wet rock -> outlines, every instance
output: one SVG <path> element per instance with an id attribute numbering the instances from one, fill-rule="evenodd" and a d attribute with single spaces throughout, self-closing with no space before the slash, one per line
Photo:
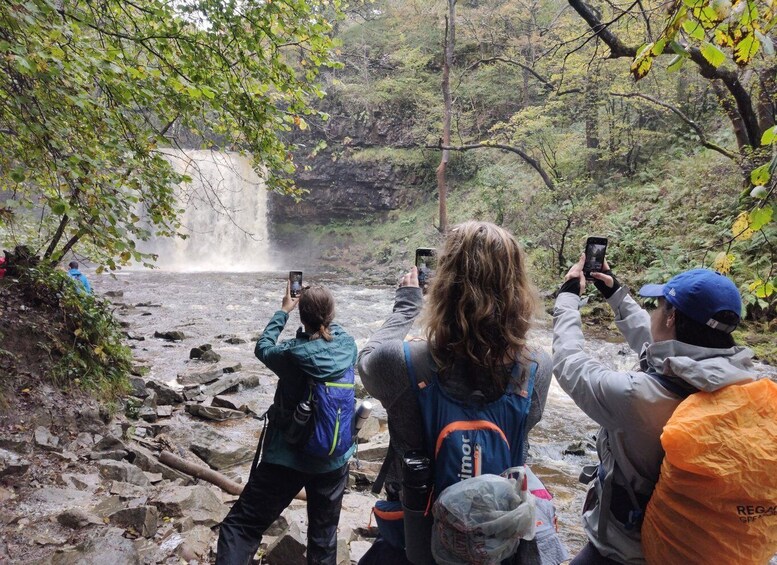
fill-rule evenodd
<path id="1" fill-rule="evenodd" d="M 143 336 L 132 334 L 128 332 L 124 332 L 125 335 L 127 339 L 135 341 L 145 341 L 145 337 Z"/>
<path id="2" fill-rule="evenodd" d="M 177 381 L 184 386 L 189 385 L 209 384 L 215 382 L 222 376 L 223 372 L 220 368 L 210 368 L 209 369 L 201 370 L 179 374 L 177 376 Z"/>
<path id="3" fill-rule="evenodd" d="M 42 426 L 38 426 L 35 430 L 34 435 L 34 440 L 36 445 L 44 450 L 61 452 L 62 448 L 60 445 L 60 441 L 58 437 L 50 433 L 48 429 Z"/>
<path id="4" fill-rule="evenodd" d="M 221 355 L 214 351 L 210 350 L 202 353 L 201 357 L 199 359 L 200 361 L 213 363 L 217 362 L 221 360 Z"/>
<path id="5" fill-rule="evenodd" d="M 158 417 L 171 417 L 173 412 L 173 408 L 170 404 L 156 407 L 156 413 Z"/>
<path id="6" fill-rule="evenodd" d="M 224 340 L 224 341 L 229 344 L 235 345 L 247 343 L 248 342 L 244 339 L 237 337 L 230 337 Z"/>
<path id="7" fill-rule="evenodd" d="M 305 565 L 307 561 L 305 557 L 306 541 L 303 537 L 297 524 L 292 522 L 287 530 L 268 546 L 265 552 L 264 560 L 269 565 Z"/>
<path id="8" fill-rule="evenodd" d="M 204 426 L 200 426 L 190 429 L 191 439 L 190 449 L 210 466 L 218 471 L 252 459 L 254 455 L 254 450 L 235 443 L 226 436 Z"/>
<path id="9" fill-rule="evenodd" d="M 182 403 L 184 400 L 182 394 L 166 384 L 155 381 L 150 381 L 146 384 L 148 388 L 154 390 L 157 394 L 157 404 L 161 405 Z"/>
<path id="10" fill-rule="evenodd" d="M 157 408 L 149 406 L 142 406 L 138 411 L 138 417 L 143 420 L 150 423 L 154 422 L 158 419 Z"/>
<path id="11" fill-rule="evenodd" d="M 201 404 L 186 404 L 186 412 L 199 417 L 215 421 L 224 421 L 228 420 L 241 419 L 246 417 L 246 413 L 241 411 L 214 406 L 205 406 Z"/>
<path id="12" fill-rule="evenodd" d="M 350 557 L 352 561 L 357 563 L 372 546 L 372 542 L 368 541 L 357 540 L 350 542 Z"/>
<path id="13" fill-rule="evenodd" d="M 19 454 L 25 454 L 30 452 L 31 444 L 31 436 L 25 434 L 23 435 L 17 435 L 13 437 L 0 438 L 0 449 L 10 451 Z"/>
<path id="14" fill-rule="evenodd" d="M 209 547 L 215 537 L 215 533 L 209 528 L 204 526 L 194 526 L 196 527 L 182 533 L 183 541 L 176 552 L 179 557 L 186 563 L 190 563 L 194 561 L 207 560 Z"/>
<path id="15" fill-rule="evenodd" d="M 163 515 L 173 517 L 182 517 L 187 516 L 191 518 L 195 524 L 200 524 L 210 527 L 219 524 L 227 514 L 228 508 L 221 503 L 220 497 L 210 488 L 202 485 L 190 486 L 166 485 L 151 502 Z"/>
<path id="16" fill-rule="evenodd" d="M 192 400 L 203 401 L 206 397 L 201 393 L 202 385 L 189 385 L 185 387 L 184 386 L 183 395 L 186 401 L 194 401 Z M 202 397 L 202 399 L 199 398 Z"/>
<path id="17" fill-rule="evenodd" d="M 101 460 L 97 462 L 99 469 L 99 474 L 104 479 L 130 483 L 140 486 L 147 486 L 150 484 L 148 479 L 139 467 L 127 462 L 121 461 L 105 460 Z"/>
<path id="18" fill-rule="evenodd" d="M 224 377 L 205 388 L 202 392 L 205 396 L 214 396 L 241 391 L 259 386 L 260 382 L 258 375 L 252 374 L 231 374 Z"/>
<path id="19" fill-rule="evenodd" d="M 567 446 L 563 453 L 563 454 L 568 455 L 584 456 L 589 449 L 595 449 L 595 446 L 592 446 L 589 442 L 585 441 L 578 441 Z"/>
<path id="20" fill-rule="evenodd" d="M 141 377 L 148 375 L 150 372 L 150 367 L 142 365 L 135 364 L 130 367 L 130 371 L 131 375 Z"/>
<path id="21" fill-rule="evenodd" d="M 109 520 L 110 523 L 124 528 L 131 528 L 145 538 L 151 538 L 156 534 L 158 527 L 159 513 L 157 508 L 153 506 L 138 506 L 140 507 L 122 509 L 110 515 Z"/>
<path id="22" fill-rule="evenodd" d="M 104 519 L 125 507 L 125 502 L 121 500 L 121 498 L 117 496 L 111 496 L 101 499 L 93 508 L 93 512 L 100 518 Z"/>
<path id="23" fill-rule="evenodd" d="M 143 487 L 130 483 L 119 481 L 112 481 L 109 491 L 111 495 L 117 496 L 125 500 L 144 496 L 147 492 L 147 487 Z"/>
<path id="24" fill-rule="evenodd" d="M 101 483 L 100 475 L 94 474 L 63 473 L 61 477 L 63 484 L 69 488 L 87 491 L 94 492 Z"/>
<path id="25" fill-rule="evenodd" d="M 163 339 L 169 341 L 181 341 L 185 339 L 184 333 L 180 331 L 154 331 L 154 337 L 156 338 Z"/>
<path id="26" fill-rule="evenodd" d="M 125 293 L 121 290 L 116 290 L 114 291 L 108 291 L 104 293 L 105 298 L 106 297 L 113 298 L 123 297 Z"/>
<path id="27" fill-rule="evenodd" d="M 357 439 L 360 444 L 369 442 L 373 437 L 380 433 L 380 422 L 377 418 L 370 416 L 362 425 L 357 434 Z"/>
<path id="28" fill-rule="evenodd" d="M 25 474 L 28 470 L 30 466 L 30 462 L 16 453 L 4 449 L 0 449 L 0 478 L 11 476 L 20 476 Z"/>
<path id="29" fill-rule="evenodd" d="M 142 399 L 148 397 L 149 393 L 146 388 L 146 383 L 144 379 L 140 377 L 136 376 L 131 376 L 129 379 L 131 389 L 129 395 Z"/>
<path id="30" fill-rule="evenodd" d="M 72 549 L 56 553 L 48 562 L 52 565 L 75 565 L 98 564 L 123 565 L 140 565 L 140 559 L 132 541 L 123 537 L 124 530 L 117 528 L 108 528 L 96 532 L 96 534 Z"/>
<path id="31" fill-rule="evenodd" d="M 250 410 L 246 404 L 238 405 L 230 399 L 223 396 L 215 396 L 211 402 L 211 406 L 231 409 L 232 410 L 238 410 L 244 412 L 250 412 Z"/>
<path id="32" fill-rule="evenodd" d="M 103 523 L 96 516 L 88 514 L 83 508 L 71 508 L 59 514 L 56 518 L 57 522 L 63 526 L 72 529 L 80 529 L 90 524 L 99 524 Z"/>
<path id="33" fill-rule="evenodd" d="M 224 374 L 229 374 L 239 372 L 242 368 L 242 364 L 238 362 L 232 364 L 224 366 L 222 370 Z"/>

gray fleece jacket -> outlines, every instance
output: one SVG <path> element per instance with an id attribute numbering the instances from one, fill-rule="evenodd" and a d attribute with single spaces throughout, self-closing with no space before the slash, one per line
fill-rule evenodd
<path id="1" fill-rule="evenodd" d="M 674 340 L 653 343 L 650 332 L 650 316 L 629 296 L 627 287 L 620 287 L 608 301 L 615 314 L 616 324 L 634 351 L 640 354 L 640 369 L 626 372 L 613 370 L 583 351 L 584 340 L 579 312 L 580 296 L 564 291 L 557 298 L 554 309 L 553 370 L 560 385 L 582 410 L 601 426 L 597 439 L 597 449 L 606 479 L 592 481 L 583 514 L 584 526 L 589 539 L 604 556 L 629 564 L 644 564 L 638 528 L 626 529 L 609 511 L 613 485 L 628 486 L 638 495 L 648 497 L 655 487 L 664 453 L 659 439 L 664 426 L 682 399 L 647 373 L 657 373 L 697 390 L 712 391 L 730 385 L 751 382 L 758 378 L 753 369 L 752 352 L 746 348 L 714 349 L 698 347 Z"/>
<path id="2" fill-rule="evenodd" d="M 401 287 L 397 289 L 393 311 L 379 330 L 374 333 L 359 354 L 357 365 L 362 381 L 367 391 L 382 403 L 387 412 L 392 445 L 397 455 L 385 481 L 399 483 L 401 474 L 400 457 L 406 450 L 423 448 L 423 425 L 416 395 L 410 385 L 403 347 L 403 341 L 421 310 L 423 301 L 421 289 L 416 287 Z M 541 419 L 551 379 L 550 355 L 542 351 L 530 351 L 538 365 L 526 428 L 527 434 Z M 459 398 L 468 393 L 462 382 L 455 382 L 455 374 L 444 385 L 447 393 Z M 529 445 L 525 439 L 524 446 Z"/>

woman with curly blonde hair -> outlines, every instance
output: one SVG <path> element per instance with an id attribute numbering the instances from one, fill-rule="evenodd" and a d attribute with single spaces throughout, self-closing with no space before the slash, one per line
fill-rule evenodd
<path id="1" fill-rule="evenodd" d="M 419 400 L 420 390 L 433 388 L 454 401 L 477 409 L 494 405 L 509 395 L 520 397 L 521 409 L 508 414 L 510 426 L 502 427 L 508 435 L 510 456 L 514 465 L 523 465 L 528 454 L 528 432 L 541 419 L 551 378 L 551 361 L 547 352 L 527 346 L 526 337 L 538 304 L 537 294 L 526 272 L 526 258 L 516 239 L 504 229 L 491 223 L 470 221 L 450 229 L 438 257 L 438 264 L 430 284 L 423 318 L 427 340 L 403 341 L 422 310 L 423 298 L 416 267 L 404 275 L 396 292 L 393 312 L 360 352 L 357 364 L 362 381 L 368 392 L 382 403 L 387 412 L 391 442 L 385 487 L 389 500 L 400 491 L 402 455 L 409 450 L 425 449 L 433 459 L 434 430 L 430 430 Z M 381 538 L 360 563 L 403 562 L 404 551 Z M 488 452 L 483 457 L 484 472 L 502 472 L 488 469 Z"/>

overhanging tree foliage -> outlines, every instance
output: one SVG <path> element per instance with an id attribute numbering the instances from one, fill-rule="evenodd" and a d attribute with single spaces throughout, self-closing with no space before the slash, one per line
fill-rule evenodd
<path id="1" fill-rule="evenodd" d="M 269 189 L 291 193 L 296 191 L 290 178 L 294 165 L 290 149 L 280 135 L 287 130 L 307 127 L 304 116 L 313 113 L 309 100 L 324 95 L 315 82 L 320 68 L 333 65 L 330 17 L 337 16 L 340 0 L 192 0 L 184 2 L 161 0 L 30 0 L 26 2 L 4 2 L 0 6 L 0 187 L 0 196 L 0 228 L 17 229 L 20 218 L 33 212 L 41 218 L 29 240 L 50 262 L 57 262 L 79 242 L 101 251 L 96 259 L 111 269 L 130 260 L 149 260 L 134 244 L 153 235 L 174 235 L 179 225 L 174 186 L 190 179 L 174 171 L 164 151 L 176 143 L 170 133 L 174 125 L 217 142 L 219 147 L 251 154 Z"/>
<path id="2" fill-rule="evenodd" d="M 687 62 L 693 65 L 700 76 L 710 81 L 736 137 L 739 154 L 737 159 L 750 184 L 741 212 L 733 222 L 731 237 L 725 242 L 727 247 L 716 256 L 715 266 L 725 273 L 735 260 L 733 244 L 748 240 L 747 250 L 761 272 L 748 287 L 760 308 L 769 309 L 768 299 L 773 297 L 777 288 L 777 250 L 773 243 L 773 204 L 775 197 L 777 159 L 773 147 L 777 141 L 775 118 L 777 114 L 777 60 L 771 35 L 777 23 L 777 12 L 773 3 L 766 0 L 675 0 L 660 10 L 638 1 L 612 11 L 612 17 L 608 20 L 582 0 L 568 0 L 571 7 L 586 21 L 593 33 L 608 46 L 612 58 L 627 57 L 632 59 L 631 71 L 637 81 L 648 75 L 659 56 L 670 55 L 666 71 L 675 72 Z M 643 43 L 630 45 L 615 29 L 621 19 L 644 22 Z M 755 245 L 751 241 L 757 233 L 759 238 Z"/>

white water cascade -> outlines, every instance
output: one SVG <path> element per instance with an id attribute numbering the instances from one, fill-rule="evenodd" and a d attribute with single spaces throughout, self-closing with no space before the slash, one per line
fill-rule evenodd
<path id="1" fill-rule="evenodd" d="M 205 150 L 171 150 L 165 151 L 176 170 L 192 178 L 192 182 L 179 189 L 180 206 L 183 210 L 180 233 L 187 234 L 187 238 L 156 238 L 142 248 L 158 255 L 157 265 L 161 270 L 186 272 L 217 271 L 245 272 L 271 270 L 266 211 L 267 196 L 264 183 L 252 168 L 249 159 L 237 153 Z"/>

